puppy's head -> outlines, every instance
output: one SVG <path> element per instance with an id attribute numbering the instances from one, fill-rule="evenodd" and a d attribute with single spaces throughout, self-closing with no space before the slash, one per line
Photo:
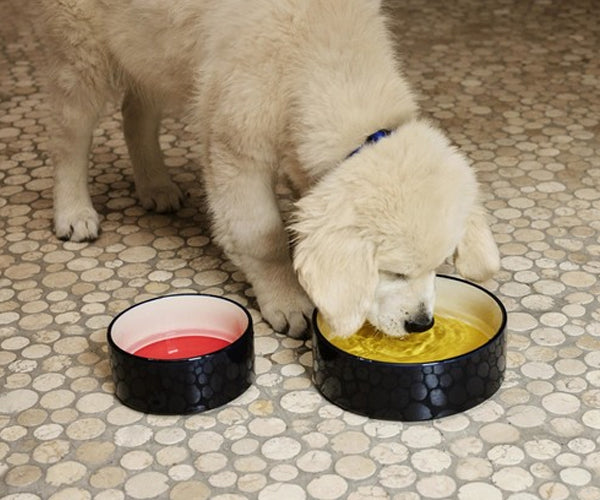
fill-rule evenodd
<path id="1" fill-rule="evenodd" d="M 478 186 L 473 172 L 464 158 L 441 133 L 422 121 L 413 121 L 404 125 L 378 143 L 366 146 L 324 177 L 297 204 L 296 222 L 292 226 L 296 234 L 294 263 L 300 282 L 336 335 L 350 336 L 368 319 L 374 326 L 391 335 L 400 336 L 408 332 L 425 330 L 431 325 L 433 312 L 435 269 L 449 256 L 456 254 L 457 268 L 469 278 L 483 280 L 498 268 L 498 253 L 478 200 Z"/>

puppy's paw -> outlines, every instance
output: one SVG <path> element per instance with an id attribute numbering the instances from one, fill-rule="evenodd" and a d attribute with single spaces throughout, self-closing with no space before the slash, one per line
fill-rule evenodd
<path id="1" fill-rule="evenodd" d="M 293 338 L 302 338 L 306 336 L 310 325 L 310 319 L 314 306 L 304 291 L 297 285 L 286 290 L 281 290 L 274 286 L 272 291 L 257 297 L 261 313 L 266 321 L 271 325 L 274 330 L 279 332 L 284 333 Z"/>
<path id="2" fill-rule="evenodd" d="M 147 210 L 151 210 L 160 213 L 173 212 L 181 208 L 184 197 L 183 193 L 177 185 L 171 181 L 166 183 L 144 186 L 138 188 L 138 193 L 142 206 Z"/>
<path id="3" fill-rule="evenodd" d="M 55 234 L 59 239 L 77 242 L 94 240 L 98 237 L 99 231 L 99 217 L 96 211 L 91 207 L 71 207 L 68 209 L 57 210 L 55 217 Z"/>

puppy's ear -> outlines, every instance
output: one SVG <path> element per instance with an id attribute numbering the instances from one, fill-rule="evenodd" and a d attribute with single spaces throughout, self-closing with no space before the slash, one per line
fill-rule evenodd
<path id="1" fill-rule="evenodd" d="M 498 249 L 482 208 L 478 205 L 472 211 L 467 220 L 465 231 L 463 236 L 457 247 L 455 254 L 455 265 L 458 271 L 463 277 L 477 281 L 484 281 L 490 277 L 500 269 L 500 258 Z"/>
<path id="2" fill-rule="evenodd" d="M 373 301 L 378 280 L 378 272 L 375 262 L 375 249 L 371 242 L 361 239 L 357 231 L 351 228 L 346 228 L 330 231 L 320 228 L 310 233 L 299 233 L 294 255 L 294 267 L 298 274 L 299 281 L 315 304 L 335 335 L 347 337 L 359 329 L 366 319 L 367 314 Z"/>

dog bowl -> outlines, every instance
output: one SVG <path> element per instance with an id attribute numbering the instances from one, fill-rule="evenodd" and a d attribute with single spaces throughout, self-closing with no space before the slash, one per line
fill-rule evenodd
<path id="1" fill-rule="evenodd" d="M 464 280 L 439 274 L 436 278 L 436 296 L 435 315 L 454 318 L 477 328 L 484 335 L 481 342 L 463 352 L 419 362 L 383 361 L 369 358 L 378 356 L 359 356 L 335 346 L 327 337 L 327 327 L 317 311 L 313 313 L 313 380 L 320 393 L 331 402 L 348 411 L 373 418 L 392 420 L 417 421 L 443 417 L 466 410 L 486 400 L 498 390 L 503 380 L 505 368 L 505 329 L 507 317 L 505 308 L 497 297 L 482 287 Z M 419 336 L 426 343 L 429 332 L 409 334 Z"/>
<path id="2" fill-rule="evenodd" d="M 178 294 L 151 299 L 128 308 L 115 317 L 109 326 L 107 336 L 112 374 L 117 398 L 127 406 L 143 412 L 157 414 L 188 414 L 212 409 L 227 403 L 243 393 L 253 381 L 253 327 L 250 314 L 243 306 L 229 299 L 205 294 Z"/>

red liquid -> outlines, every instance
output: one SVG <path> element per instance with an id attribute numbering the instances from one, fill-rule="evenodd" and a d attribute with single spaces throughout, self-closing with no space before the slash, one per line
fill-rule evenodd
<path id="1" fill-rule="evenodd" d="M 231 342 L 223 339 L 214 337 L 207 335 L 182 335 L 153 342 L 139 349 L 134 351 L 134 355 L 147 358 L 168 360 L 189 358 L 214 352 L 228 346 Z"/>

